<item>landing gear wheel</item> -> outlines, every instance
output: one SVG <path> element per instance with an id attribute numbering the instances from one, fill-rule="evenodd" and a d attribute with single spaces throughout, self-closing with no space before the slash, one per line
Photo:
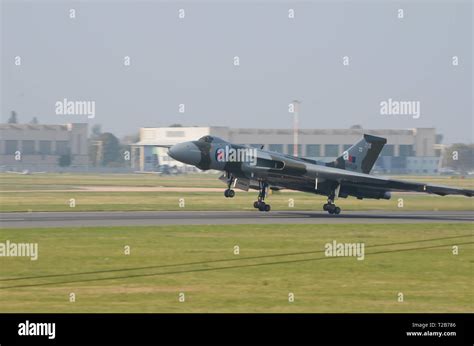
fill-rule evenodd
<path id="1" fill-rule="evenodd" d="M 336 215 L 340 214 L 341 210 L 341 208 L 336 206 L 334 203 L 335 196 L 336 195 L 332 194 L 328 196 L 327 203 L 323 205 L 323 210 L 328 212 L 330 214 L 336 214 Z"/>
<path id="2" fill-rule="evenodd" d="M 265 198 L 267 193 L 268 185 L 267 183 L 260 181 L 259 184 L 259 190 L 258 199 L 253 204 L 254 208 L 258 209 L 258 210 L 263 212 L 263 211 L 267 212 L 271 210 L 271 209 L 270 205 L 266 204 L 264 201 Z"/>
<path id="3" fill-rule="evenodd" d="M 333 214 L 337 215 L 340 214 L 341 210 L 341 208 L 336 206 L 333 204 L 325 204 L 323 207 L 324 210 L 328 211 L 329 214 Z"/>
<path id="4" fill-rule="evenodd" d="M 233 198 L 235 195 L 235 191 L 231 189 L 226 189 L 224 192 L 224 196 L 227 198 Z"/>

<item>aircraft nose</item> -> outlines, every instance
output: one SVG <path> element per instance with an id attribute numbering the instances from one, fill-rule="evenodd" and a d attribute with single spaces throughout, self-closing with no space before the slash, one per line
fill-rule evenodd
<path id="1" fill-rule="evenodd" d="M 191 165 L 198 165 L 201 160 L 201 153 L 198 147 L 192 142 L 186 142 L 182 143 L 179 143 L 169 148 L 168 153 L 172 158 L 178 161 Z"/>

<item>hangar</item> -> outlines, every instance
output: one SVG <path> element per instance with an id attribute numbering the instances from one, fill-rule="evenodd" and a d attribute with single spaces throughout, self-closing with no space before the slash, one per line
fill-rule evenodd
<path id="1" fill-rule="evenodd" d="M 62 125 L 30 124 L 0 124 L 0 165 L 7 169 L 49 170 L 57 167 L 59 158 L 65 155 L 70 157 L 72 167 L 87 167 L 88 163 L 87 140 L 88 142 L 88 125 L 84 123 L 70 123 Z"/>

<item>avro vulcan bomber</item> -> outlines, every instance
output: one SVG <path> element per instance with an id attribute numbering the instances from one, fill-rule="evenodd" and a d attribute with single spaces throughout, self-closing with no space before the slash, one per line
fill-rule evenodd
<path id="1" fill-rule="evenodd" d="M 302 157 L 297 157 L 230 143 L 217 137 L 205 136 L 196 141 L 184 142 L 169 147 L 168 152 L 171 157 L 181 162 L 195 166 L 202 170 L 219 170 L 224 172 L 220 179 L 227 183 L 227 188 L 224 192 L 225 197 L 231 198 L 235 196 L 234 187 L 243 190 L 255 189 L 259 191 L 257 199 L 254 203 L 254 208 L 266 212 L 270 211 L 270 205 L 265 202 L 269 189 L 275 190 L 288 189 L 327 196 L 327 203 L 323 205 L 323 209 L 331 214 L 339 214 L 342 210 L 334 204 L 336 199 L 351 196 L 361 199 L 367 198 L 376 199 L 391 199 L 391 191 L 407 191 L 428 193 L 443 196 L 451 194 L 473 197 L 474 190 L 462 189 L 397 180 L 370 175 L 371 170 L 387 140 L 383 138 L 365 134 L 361 140 L 349 148 L 333 162 L 322 162 Z"/>

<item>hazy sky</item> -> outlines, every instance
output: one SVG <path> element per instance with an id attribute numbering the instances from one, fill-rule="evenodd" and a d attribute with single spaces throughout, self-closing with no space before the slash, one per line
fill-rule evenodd
<path id="1" fill-rule="evenodd" d="M 6 122 L 11 110 L 16 110 L 22 123 L 36 115 L 42 123 L 88 122 L 96 123 L 120 136 L 137 132 L 139 127 L 167 126 L 173 124 L 269 128 L 287 128 L 293 126 L 287 105 L 295 98 L 301 100 L 300 123 L 302 128 L 347 128 L 357 123 L 367 128 L 393 128 L 434 127 L 445 136 L 444 142 L 473 142 L 473 52 L 472 1 L 324 1 L 191 1 L 24 1 L 2 0 L 1 102 L 2 122 Z M 95 101 L 95 119 L 89 119 L 84 115 L 57 115 L 55 103 L 65 98 L 74 101 Z M 381 115 L 380 102 L 389 100 L 420 102 L 420 118 L 409 115 Z M 289 9 L 295 9 L 295 19 L 288 19 Z M 185 9 L 185 19 L 179 19 L 179 9 Z M 398 19 L 398 9 L 404 9 L 404 19 Z M 124 66 L 124 56 L 130 56 L 130 66 Z M 239 56 L 241 66 L 234 66 L 234 56 Z M 343 66 L 343 56 L 349 56 L 349 66 Z M 179 104 L 185 104 L 185 113 L 178 112 Z M 453 67 L 453 55 L 458 57 L 459 65 Z M 15 65 L 15 57 L 21 57 L 21 65 Z M 75 19 L 70 18 L 70 9 L 75 9 Z"/>

